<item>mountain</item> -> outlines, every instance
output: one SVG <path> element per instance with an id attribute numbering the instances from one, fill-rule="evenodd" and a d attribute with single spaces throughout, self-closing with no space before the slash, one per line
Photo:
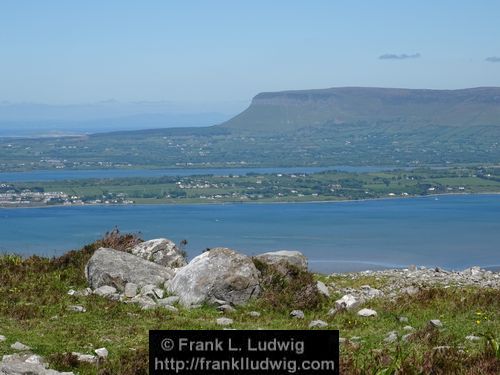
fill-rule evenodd
<path id="1" fill-rule="evenodd" d="M 429 126 L 437 126 L 466 128 L 480 126 L 500 125 L 500 87 L 486 87 L 452 90 L 407 89 L 384 88 L 343 87 L 339 88 L 261 93 L 254 97 L 249 108 L 220 126 L 238 131 L 254 132 L 259 131 L 291 131 L 306 127 L 322 127 L 326 125 L 368 125 L 379 124 L 407 128 L 421 128 Z"/>

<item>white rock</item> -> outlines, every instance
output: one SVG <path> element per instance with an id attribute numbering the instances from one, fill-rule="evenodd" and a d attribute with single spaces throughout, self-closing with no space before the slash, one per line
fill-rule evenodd
<path id="1" fill-rule="evenodd" d="M 297 319 L 304 319 L 305 316 L 303 311 L 301 310 L 293 310 L 292 312 L 291 310 L 290 316 Z"/>
<path id="2" fill-rule="evenodd" d="M 78 312 L 82 312 L 80 313 L 86 312 L 86 308 L 80 305 L 71 305 L 66 309 L 69 311 Z"/>
<path id="3" fill-rule="evenodd" d="M 225 326 L 233 324 L 234 321 L 232 319 L 228 318 L 218 318 L 216 321 L 217 324 L 223 326 Z"/>
<path id="4" fill-rule="evenodd" d="M 159 299 L 158 298 L 157 303 L 163 306 L 166 305 L 173 305 L 179 301 L 179 297 L 177 296 L 170 296 L 165 298 Z"/>
<path id="5" fill-rule="evenodd" d="M 100 358 L 104 358 L 108 357 L 108 353 L 109 354 L 107 349 L 103 347 L 104 348 L 99 348 L 94 351 L 97 355 Z"/>
<path id="6" fill-rule="evenodd" d="M 325 322 L 321 320 L 314 320 L 310 322 L 309 327 L 310 328 L 323 328 L 328 326 L 328 323 Z"/>
<path id="7" fill-rule="evenodd" d="M 28 346 L 20 342 L 15 342 L 15 343 L 11 345 L 11 348 L 18 351 L 28 351 L 32 349 Z"/>
<path id="8" fill-rule="evenodd" d="M 66 293 L 71 296 L 72 296 L 76 294 L 76 290 L 72 289 L 71 289 Z"/>
<path id="9" fill-rule="evenodd" d="M 30 355 L 32 356 L 27 357 L 24 362 L 27 363 L 36 364 L 40 365 L 45 366 L 45 365 L 44 361 L 42 357 L 38 355 Z"/>
<path id="10" fill-rule="evenodd" d="M 397 341 L 398 337 L 396 330 L 388 333 L 384 340 L 384 342 L 389 343 L 393 343 Z"/>
<path id="11" fill-rule="evenodd" d="M 403 323 L 407 323 L 409 321 L 407 317 L 403 316 L 399 316 L 401 317 L 398 317 L 399 322 Z"/>
<path id="12" fill-rule="evenodd" d="M 359 310 L 357 314 L 358 315 L 364 317 L 375 317 L 377 316 L 377 312 L 374 310 L 366 308 L 362 308 L 364 309 Z"/>
<path id="13" fill-rule="evenodd" d="M 90 363 L 93 364 L 97 363 L 97 356 L 88 354 L 84 354 L 77 352 L 72 352 L 72 353 L 77 359 L 80 362 Z"/>
<path id="14" fill-rule="evenodd" d="M 404 325 L 403 330 L 407 331 L 411 331 L 415 329 L 411 326 L 407 325 L 408 326 L 405 326 Z"/>
<path id="15" fill-rule="evenodd" d="M 153 291 L 156 297 L 160 299 L 162 299 L 164 296 L 164 291 L 162 289 L 158 288 L 154 288 Z"/>
<path id="16" fill-rule="evenodd" d="M 217 309 L 222 312 L 232 312 L 236 311 L 236 309 L 230 305 L 226 304 L 218 307 Z"/>
<path id="17" fill-rule="evenodd" d="M 465 337 L 466 340 L 471 341 L 480 341 L 481 339 L 482 338 L 474 335 L 469 335 Z"/>
<path id="18" fill-rule="evenodd" d="M 170 240 L 165 238 L 159 238 L 140 243 L 130 250 L 131 253 L 139 257 L 166 267 L 173 268 L 184 267 L 187 263 L 182 251 Z"/>
<path id="19" fill-rule="evenodd" d="M 0 335 L 0 342 L 2 342 L 6 341 L 6 337 L 2 335 Z"/>
<path id="20" fill-rule="evenodd" d="M 335 302 L 335 307 L 338 309 L 345 309 L 349 310 L 354 308 L 358 306 L 360 302 L 356 297 L 350 294 L 346 294 L 341 298 L 336 301 Z"/>
<path id="21" fill-rule="evenodd" d="M 257 311 L 250 311 L 248 314 L 249 316 L 254 317 L 260 317 L 261 315 L 261 313 Z"/>
<path id="22" fill-rule="evenodd" d="M 319 292 L 321 294 L 329 298 L 330 296 L 329 290 L 327 286 L 321 281 L 317 281 L 317 285 L 316 285 Z"/>
<path id="23" fill-rule="evenodd" d="M 134 283 L 128 283 L 125 285 L 124 296 L 128 298 L 132 298 L 136 296 L 137 294 L 138 289 L 138 285 Z"/>
<path id="24" fill-rule="evenodd" d="M 109 296 L 114 294 L 117 292 L 116 288 L 107 285 L 103 285 L 94 290 L 94 292 L 93 293 L 100 296 Z"/>
<path id="25" fill-rule="evenodd" d="M 430 325 L 434 327 L 439 328 L 443 327 L 443 323 L 438 319 L 434 319 L 429 321 Z"/>

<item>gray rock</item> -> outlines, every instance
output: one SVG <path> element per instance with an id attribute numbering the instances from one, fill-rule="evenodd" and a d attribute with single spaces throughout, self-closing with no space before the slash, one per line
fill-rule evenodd
<path id="1" fill-rule="evenodd" d="M 99 348 L 94 351 L 99 358 L 107 358 L 109 353 L 107 349 L 103 347 L 104 348 Z"/>
<path id="2" fill-rule="evenodd" d="M 173 271 L 167 268 L 128 253 L 105 248 L 99 248 L 93 255 L 86 266 L 85 273 L 90 287 L 94 289 L 104 285 L 109 285 L 114 287 L 120 291 L 124 291 L 126 283 L 134 283 L 141 287 L 148 284 L 160 285 L 173 276 Z"/>
<path id="3" fill-rule="evenodd" d="M 407 334 L 406 334 L 402 336 L 402 341 L 406 342 L 410 340 L 413 334 L 411 333 Z"/>
<path id="4" fill-rule="evenodd" d="M 11 345 L 11 348 L 18 351 L 28 351 L 32 349 L 28 346 L 20 342 L 15 342 L 15 343 Z"/>
<path id="5" fill-rule="evenodd" d="M 0 342 L 2 342 L 6 341 L 6 337 L 2 335 L 0 335 Z"/>
<path id="6" fill-rule="evenodd" d="M 136 297 L 138 289 L 138 285 L 134 283 L 126 283 L 125 287 L 124 292 L 125 297 L 130 298 Z"/>
<path id="7" fill-rule="evenodd" d="M 292 312 L 291 310 L 290 316 L 297 319 L 304 319 L 305 316 L 303 311 L 301 310 L 293 310 Z"/>
<path id="8" fill-rule="evenodd" d="M 173 313 L 177 313 L 179 311 L 177 307 L 170 305 L 166 304 L 168 305 L 160 305 L 161 307 L 162 308 L 167 310 Z"/>
<path id="9" fill-rule="evenodd" d="M 217 309 L 218 310 L 222 312 L 228 313 L 236 311 L 236 309 L 230 305 L 226 304 L 224 305 L 218 306 Z"/>
<path id="10" fill-rule="evenodd" d="M 215 248 L 196 257 L 186 266 L 180 269 L 171 280 L 169 284 L 169 291 L 180 297 L 179 302 L 185 306 L 200 304 L 205 302 L 212 303 L 216 300 L 222 300 L 235 305 L 240 305 L 245 303 L 250 299 L 259 295 L 260 291 L 259 278 L 260 274 L 250 258 L 227 248 Z"/>
<path id="11" fill-rule="evenodd" d="M 409 321 L 407 317 L 403 316 L 399 316 L 401 317 L 398 317 L 398 321 L 402 323 L 407 323 Z"/>
<path id="12" fill-rule="evenodd" d="M 441 328 L 443 327 L 443 323 L 438 319 L 432 319 L 434 320 L 430 320 L 429 323 L 432 326 L 436 328 Z"/>
<path id="13" fill-rule="evenodd" d="M 335 301 L 335 305 L 336 309 L 343 309 L 350 310 L 357 307 L 361 302 L 359 299 L 354 296 L 350 294 L 346 294 L 341 298 Z"/>
<path id="14" fill-rule="evenodd" d="M 72 352 L 72 354 L 76 357 L 79 362 L 89 363 L 93 364 L 97 363 L 98 359 L 98 357 L 94 355 L 88 354 L 84 354 L 77 352 Z"/>
<path id="15" fill-rule="evenodd" d="M 471 341 L 480 341 L 481 339 L 481 337 L 473 335 L 469 335 L 465 337 L 466 340 Z"/>
<path id="16" fill-rule="evenodd" d="M 73 375 L 73 372 L 59 372 L 51 369 L 47 369 L 42 357 L 35 355 L 23 355 L 16 354 L 12 355 L 5 355 L 0 363 L 0 375 Z"/>
<path id="17" fill-rule="evenodd" d="M 299 251 L 294 251 L 283 250 L 277 251 L 264 253 L 257 255 L 254 258 L 266 264 L 270 265 L 279 266 L 285 264 L 293 265 L 303 270 L 307 270 L 308 268 L 307 258 Z"/>
<path id="18" fill-rule="evenodd" d="M 151 298 L 147 296 L 139 295 L 138 295 L 127 302 L 131 303 L 136 303 L 144 309 L 149 309 L 153 308 L 157 306 L 156 302 Z"/>
<path id="19" fill-rule="evenodd" d="M 248 314 L 249 316 L 254 317 L 260 317 L 261 315 L 261 313 L 257 311 L 250 311 Z"/>
<path id="20" fill-rule="evenodd" d="M 407 286 L 409 287 L 402 288 L 400 292 L 404 294 L 413 295 L 417 294 L 419 292 L 419 288 L 414 286 Z"/>
<path id="21" fill-rule="evenodd" d="M 108 285 L 102 285 L 94 290 L 94 294 L 101 296 L 107 297 L 112 295 L 117 293 L 115 292 L 117 292 L 116 288 Z"/>
<path id="22" fill-rule="evenodd" d="M 323 328 L 328 326 L 328 323 L 325 322 L 321 320 L 314 320 L 310 322 L 309 327 L 310 328 Z"/>
<path id="23" fill-rule="evenodd" d="M 157 303 L 163 306 L 168 305 L 173 305 L 177 303 L 179 301 L 179 297 L 177 296 L 170 296 L 165 298 L 159 299 L 158 298 Z"/>
<path id="24" fill-rule="evenodd" d="M 357 314 L 358 315 L 364 317 L 375 317 L 377 316 L 377 312 L 374 310 L 366 308 L 362 308 L 364 309 L 359 310 Z"/>
<path id="25" fill-rule="evenodd" d="M 384 340 L 384 342 L 389 343 L 393 343 L 397 341 L 398 340 L 398 336 L 396 331 L 390 331 L 386 336 Z"/>
<path id="26" fill-rule="evenodd" d="M 324 296 L 329 298 L 330 296 L 329 290 L 327 286 L 322 282 L 318 280 L 316 285 L 318 290 L 320 294 L 324 295 Z"/>
<path id="27" fill-rule="evenodd" d="M 173 268 L 177 268 L 185 266 L 187 263 L 183 254 L 171 240 L 164 238 L 160 238 L 143 242 L 137 245 L 130 250 L 131 253 L 139 257 L 166 267 Z"/>
<path id="28" fill-rule="evenodd" d="M 68 311 L 77 312 L 83 313 L 86 312 L 86 308 L 80 305 L 69 305 L 67 309 Z"/>
<path id="29" fill-rule="evenodd" d="M 225 326 L 233 324 L 234 321 L 232 319 L 228 318 L 218 318 L 216 321 L 217 324 L 223 326 Z"/>
<path id="30" fill-rule="evenodd" d="M 403 330 L 408 331 L 412 331 L 415 329 L 411 326 L 407 325 L 408 326 L 404 326 L 403 329 Z"/>

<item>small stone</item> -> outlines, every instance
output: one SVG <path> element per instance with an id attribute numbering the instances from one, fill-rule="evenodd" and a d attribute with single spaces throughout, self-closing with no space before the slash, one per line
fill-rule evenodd
<path id="1" fill-rule="evenodd" d="M 236 311 L 236 309 L 230 305 L 226 304 L 218 307 L 217 310 L 228 313 Z"/>
<path id="2" fill-rule="evenodd" d="M 250 311 L 248 314 L 249 316 L 254 317 L 260 317 L 261 315 L 261 313 L 257 311 Z"/>
<path id="3" fill-rule="evenodd" d="M 108 353 L 109 354 L 107 349 L 103 347 L 104 348 L 99 348 L 94 351 L 97 355 L 100 358 L 104 358 L 108 357 Z"/>
<path id="4" fill-rule="evenodd" d="M 291 310 L 290 316 L 297 319 L 304 319 L 305 316 L 303 311 L 301 310 L 293 310 L 292 312 Z"/>
<path id="5" fill-rule="evenodd" d="M 411 326 L 407 325 L 408 326 L 405 326 L 404 325 L 403 330 L 407 331 L 411 331 L 415 329 Z"/>
<path id="6" fill-rule="evenodd" d="M 179 301 L 179 297 L 177 296 L 172 296 L 168 297 L 160 299 L 157 300 L 157 303 L 163 306 L 168 305 L 172 306 L 173 305 Z"/>
<path id="7" fill-rule="evenodd" d="M 402 290 L 399 291 L 404 294 L 413 295 L 417 294 L 419 292 L 419 288 L 414 286 L 411 286 L 400 289 Z"/>
<path id="8" fill-rule="evenodd" d="M 164 296 L 164 291 L 162 289 L 158 288 L 154 288 L 153 293 L 154 291 L 155 296 L 160 299 L 162 299 Z"/>
<path id="9" fill-rule="evenodd" d="M 413 334 L 409 333 L 410 334 L 406 334 L 402 336 L 402 341 L 406 342 L 410 339 Z"/>
<path id="10" fill-rule="evenodd" d="M 398 337 L 396 330 L 388 333 L 384 340 L 384 342 L 389 343 L 393 343 L 397 341 Z"/>
<path id="11" fill-rule="evenodd" d="M 77 312 L 83 313 L 86 312 L 86 308 L 80 305 L 71 305 L 67 307 L 67 309 L 68 311 Z"/>
<path id="12" fill-rule="evenodd" d="M 15 342 L 15 343 L 11 345 L 11 348 L 18 351 L 28 351 L 32 349 L 30 347 L 26 345 L 21 343 L 22 342 Z"/>
<path id="13" fill-rule="evenodd" d="M 337 309 L 344 309 L 348 310 L 352 309 L 356 307 L 360 304 L 360 302 L 357 298 L 350 294 L 347 294 L 338 300 L 334 302 Z"/>
<path id="14" fill-rule="evenodd" d="M 156 298 L 155 290 L 156 288 L 155 286 L 151 284 L 146 284 L 148 285 L 145 285 L 141 288 L 140 295 L 149 297 Z"/>
<path id="15" fill-rule="evenodd" d="M 438 319 L 434 319 L 429 321 L 430 325 L 436 328 L 441 328 L 443 327 L 443 323 Z"/>
<path id="16" fill-rule="evenodd" d="M 481 337 L 473 335 L 469 335 L 465 337 L 466 340 L 471 341 L 480 341 L 481 339 Z"/>
<path id="17" fill-rule="evenodd" d="M 111 286 L 105 285 L 95 289 L 93 293 L 99 296 L 109 296 L 116 293 L 117 292 L 116 288 L 115 288 Z"/>
<path id="18" fill-rule="evenodd" d="M 321 320 L 314 320 L 310 322 L 309 327 L 310 328 L 323 328 L 328 326 L 328 323 L 325 322 Z"/>
<path id="19" fill-rule="evenodd" d="M 358 315 L 364 317 L 375 317 L 377 316 L 377 312 L 374 310 L 366 308 L 362 308 L 364 309 L 359 310 L 357 314 Z"/>
<path id="20" fill-rule="evenodd" d="M 217 324 L 223 326 L 225 326 L 233 324 L 233 320 L 229 318 L 218 318 L 216 321 Z"/>
<path id="21" fill-rule="evenodd" d="M 330 294 L 327 286 L 321 281 L 317 281 L 317 285 L 316 285 L 318 290 L 320 294 L 324 295 L 324 296 L 329 298 L 330 296 Z"/>
<path id="22" fill-rule="evenodd" d="M 7 340 L 5 336 L 1 335 L 0 336 L 0 342 L 3 342 Z"/>
<path id="23" fill-rule="evenodd" d="M 94 364 L 97 363 L 97 357 L 93 355 L 88 354 L 84 354 L 77 352 L 72 352 L 73 355 L 77 358 L 78 362 L 82 362 Z"/>
<path id="24" fill-rule="evenodd" d="M 136 296 L 137 295 L 138 285 L 134 283 L 128 283 L 125 285 L 124 296 L 128 298 L 132 298 Z"/>
<path id="25" fill-rule="evenodd" d="M 342 344 L 346 342 L 346 338 L 340 337 L 339 338 L 339 344 Z"/>
<path id="26" fill-rule="evenodd" d="M 73 296 L 77 293 L 76 290 L 72 289 L 70 289 L 67 293 L 68 295 Z"/>
<path id="27" fill-rule="evenodd" d="M 409 321 L 407 317 L 403 316 L 399 316 L 401 317 L 398 317 L 398 321 L 402 323 L 407 323 Z"/>

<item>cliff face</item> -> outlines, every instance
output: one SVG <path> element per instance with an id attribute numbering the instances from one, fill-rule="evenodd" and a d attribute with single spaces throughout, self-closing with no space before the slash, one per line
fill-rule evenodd
<path id="1" fill-rule="evenodd" d="M 462 127 L 500 125 L 500 88 L 489 87 L 455 90 L 430 90 L 344 87 L 339 88 L 261 93 L 254 97 L 250 107 L 232 119 L 222 124 L 221 127 L 237 130 L 250 131 L 255 130 L 284 131 L 298 129 L 303 127 L 350 124 L 367 124 L 371 125 L 381 123 L 407 127 L 444 126 Z"/>

